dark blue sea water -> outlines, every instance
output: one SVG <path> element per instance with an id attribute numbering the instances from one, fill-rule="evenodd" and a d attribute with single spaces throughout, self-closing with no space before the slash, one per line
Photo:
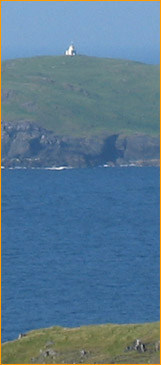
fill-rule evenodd
<path id="1" fill-rule="evenodd" d="M 58 171 L 40 170 L 2 170 L 2 342 L 16 338 L 18 334 L 33 329 L 57 325 L 73 327 L 87 324 L 116 323 L 132 323 L 159 320 L 159 168 L 134 168 L 107 168 L 79 169 Z"/>

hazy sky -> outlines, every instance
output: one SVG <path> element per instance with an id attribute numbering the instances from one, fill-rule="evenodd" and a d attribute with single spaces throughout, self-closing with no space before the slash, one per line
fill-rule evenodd
<path id="1" fill-rule="evenodd" d="M 2 59 L 21 57 L 28 57 L 38 55 L 62 55 L 72 40 L 76 48 L 79 53 L 92 56 L 122 58 L 135 60 L 148 63 L 159 63 L 159 37 L 160 23 L 159 1 L 2 1 Z"/>

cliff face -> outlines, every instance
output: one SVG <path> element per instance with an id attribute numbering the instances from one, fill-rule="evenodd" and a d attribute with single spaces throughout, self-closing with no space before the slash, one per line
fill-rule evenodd
<path id="1" fill-rule="evenodd" d="M 65 136 L 58 136 L 51 132 L 33 123 L 24 121 L 22 122 L 2 122 L 2 166 L 7 167 L 25 167 L 29 168 L 34 167 L 50 167 L 55 166 L 86 167 L 104 165 L 104 164 L 111 165 L 133 164 L 140 165 L 152 165 L 159 166 L 159 138 L 152 137 L 145 135 L 139 135 L 139 134 L 128 136 L 117 134 L 110 134 L 105 137 L 77 138 L 72 138 Z"/>

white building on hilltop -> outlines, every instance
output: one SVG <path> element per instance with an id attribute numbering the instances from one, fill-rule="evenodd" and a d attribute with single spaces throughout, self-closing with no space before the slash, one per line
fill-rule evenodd
<path id="1" fill-rule="evenodd" d="M 65 51 L 65 55 L 70 56 L 75 56 L 76 55 L 76 51 L 74 46 L 71 42 L 71 44 L 67 50 Z"/>

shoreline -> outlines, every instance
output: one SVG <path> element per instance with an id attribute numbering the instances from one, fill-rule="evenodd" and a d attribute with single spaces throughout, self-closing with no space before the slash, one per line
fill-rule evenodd
<path id="1" fill-rule="evenodd" d="M 15 338 L 11 340 L 3 342 L 1 342 L 1 346 L 2 345 L 15 342 L 16 341 L 33 333 L 35 333 L 39 331 L 45 331 L 56 328 L 61 329 L 66 331 L 70 331 L 79 330 L 83 328 L 97 327 L 112 326 L 126 327 L 131 326 L 138 326 L 151 325 L 160 324 L 160 320 L 156 321 L 154 321 L 131 323 L 112 323 L 112 322 L 100 324 L 99 323 L 95 324 L 82 325 L 74 327 L 65 326 L 57 325 L 46 327 L 41 327 L 36 329 L 32 329 L 24 333 L 20 333 L 17 338 Z"/>
<path id="2" fill-rule="evenodd" d="M 32 167 L 26 166 L 10 166 L 10 167 L 2 165 L 1 167 L 2 171 L 3 169 L 10 170 L 51 170 L 58 171 L 75 169 L 102 168 L 120 168 L 139 167 L 160 167 L 160 161 L 158 160 L 151 160 L 151 164 L 149 161 L 139 161 L 138 159 L 138 161 L 127 163 L 118 164 L 110 163 L 105 164 L 101 166 L 78 167 L 66 166 L 50 166 L 46 167 L 42 166 L 38 167 L 30 166 Z"/>

